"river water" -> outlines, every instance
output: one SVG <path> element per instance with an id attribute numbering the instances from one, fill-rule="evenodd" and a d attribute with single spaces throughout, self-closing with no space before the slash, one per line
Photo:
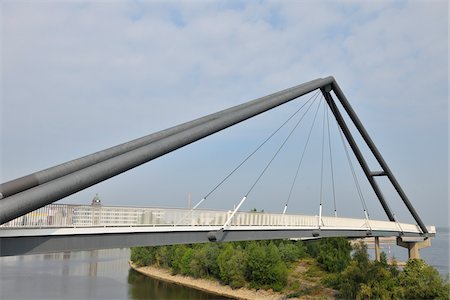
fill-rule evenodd
<path id="1" fill-rule="evenodd" d="M 229 299 L 196 290 L 146 277 L 129 268 L 128 263 L 130 253 L 129 249 L 112 249 L 108 250 L 85 251 L 49 254 L 8 257 L 0 258 L 0 299 Z"/>
<path id="2" fill-rule="evenodd" d="M 177 285 L 149 278 L 129 269 L 128 262 L 130 252 L 127 248 L 106 250 L 85 251 L 9 257 L 0 258 L 0 299 L 227 299 L 227 298 L 214 295 Z M 432 247 L 421 250 L 421 256 L 431 265 L 437 268 L 444 277 L 449 271 L 449 228 L 438 228 L 438 234 L 432 241 Z M 384 245 L 384 251 L 390 256 L 394 256 L 400 261 L 407 259 L 407 250 L 396 246 Z"/>

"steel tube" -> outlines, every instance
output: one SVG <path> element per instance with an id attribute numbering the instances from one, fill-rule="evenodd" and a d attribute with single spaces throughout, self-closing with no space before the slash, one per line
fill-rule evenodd
<path id="1" fill-rule="evenodd" d="M 406 194 L 403 190 L 390 169 L 379 151 L 367 132 L 362 123 L 348 101 L 346 97 L 335 80 L 332 84 L 332 89 L 344 108 L 371 151 L 386 174 L 402 200 L 408 209 L 423 232 L 424 233 L 429 233 L 425 225 L 419 216 L 409 200 Z M 372 180 L 375 181 L 372 174 Z"/>
<path id="2" fill-rule="evenodd" d="M 0 201 L 0 225 L 26 213 L 61 199 L 67 196 L 126 171 L 212 134 L 297 98 L 321 87 L 335 82 L 333 77 L 326 78 L 314 80 L 280 92 L 251 101 L 217 113 L 211 119 L 154 141 L 148 144 L 81 169 L 45 183 L 7 197 Z"/>
<path id="3" fill-rule="evenodd" d="M 360 165 L 370 184 L 390 221 L 396 221 L 388 205 L 385 200 L 383 195 L 377 183 L 371 175 L 370 169 L 350 131 L 338 109 L 330 93 L 322 90 L 322 92 L 336 119 L 340 128 L 341 128 L 344 135 L 348 142 Z"/>
<path id="4" fill-rule="evenodd" d="M 77 171 L 114 157 L 136 149 L 169 136 L 208 122 L 217 118 L 225 114 L 232 113 L 259 103 L 263 100 L 292 92 L 294 93 L 305 84 L 303 84 L 251 101 L 193 120 L 131 141 L 76 159 L 16 179 L 0 184 L 0 199 L 6 198 L 15 194 L 45 183 Z M 306 84 L 311 84 L 323 79 L 316 79 Z"/>

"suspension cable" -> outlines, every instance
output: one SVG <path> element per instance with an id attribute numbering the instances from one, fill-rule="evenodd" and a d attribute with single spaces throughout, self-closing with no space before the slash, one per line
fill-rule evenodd
<path id="1" fill-rule="evenodd" d="M 324 158 L 324 154 L 325 134 L 325 117 L 326 107 L 324 102 L 323 105 L 323 111 L 322 130 L 322 136 L 321 155 L 321 171 L 320 190 L 320 207 L 322 207 L 323 201 L 323 180 Z"/>
<path id="2" fill-rule="evenodd" d="M 316 100 L 319 93 L 317 93 L 314 99 L 300 118 L 295 125 L 291 130 L 288 135 L 267 164 L 256 180 L 245 195 L 240 201 L 237 206 L 233 211 L 232 213 L 227 219 L 224 224 L 221 228 L 221 230 L 224 230 L 231 222 L 234 217 L 234 216 L 238 210 L 248 197 L 251 192 L 256 185 L 262 177 L 279 153 L 297 128 Z M 319 106 L 317 107 L 320 107 L 320 103 L 319 101 Z"/>
<path id="3" fill-rule="evenodd" d="M 315 124 L 317 117 L 320 105 L 320 103 L 319 103 L 314 116 L 313 121 L 309 130 L 309 131 L 301 157 L 297 166 L 297 168 L 291 187 L 288 196 L 285 206 L 283 210 L 283 214 L 285 214 L 291 197 L 293 190 L 293 188 L 297 179 L 302 162 L 308 145 L 310 140 L 311 134 Z"/>
<path id="4" fill-rule="evenodd" d="M 319 230 L 323 224 L 322 219 L 322 212 L 323 206 L 322 208 L 323 200 L 323 176 L 324 158 L 324 154 L 325 134 L 325 111 L 326 109 L 325 100 L 323 100 L 324 107 L 323 111 L 322 130 L 322 135 L 321 156 L 321 163 L 320 184 L 320 188 L 319 207 L 318 226 Z"/>
<path id="5" fill-rule="evenodd" d="M 193 209 L 194 209 L 202 202 L 221 186 L 229 177 L 233 174 L 244 164 L 261 148 L 280 130 L 294 117 L 314 98 L 319 94 L 319 91 L 318 91 L 310 97 L 302 106 L 298 109 L 283 123 L 272 133 L 252 152 L 242 161 L 212 189 L 203 197 L 201 201 L 196 204 Z"/>
<path id="6" fill-rule="evenodd" d="M 358 195 L 362 204 L 363 208 L 367 218 L 369 213 L 368 210 L 362 191 L 358 180 L 356 174 L 353 164 L 350 158 L 349 152 L 341 129 L 336 121 L 337 126 L 340 136 L 343 147 L 345 151 L 346 156 L 356 187 Z"/>
<path id="7" fill-rule="evenodd" d="M 271 164 L 282 149 L 293 133 L 298 126 L 304 118 L 306 114 L 312 106 L 316 100 L 319 93 L 318 93 L 307 109 L 292 129 L 288 135 L 280 146 L 271 159 L 260 174 L 256 180 L 248 191 L 245 196 L 247 197 L 262 177 Z M 319 104 L 320 106 L 320 101 Z"/>
<path id="8" fill-rule="evenodd" d="M 371 228 L 368 208 L 362 192 L 361 187 L 357 178 L 354 166 L 350 158 L 349 152 L 344 137 L 342 130 L 339 125 L 336 118 L 335 117 L 336 126 L 338 130 L 343 147 L 344 148 L 347 160 L 356 186 L 357 192 L 363 207 L 366 220 L 367 220 L 367 224 L 370 230 L 372 230 Z M 400 224 L 394 214 L 394 221 L 399 228 L 402 233 L 403 231 L 401 227 Z M 331 111 L 334 113 L 333 109 L 334 108 L 330 106 Z M 390 206 L 386 203 L 388 207 Z"/>
<path id="9" fill-rule="evenodd" d="M 331 172 L 332 188 L 333 196 L 334 210 L 334 214 L 336 218 L 337 216 L 336 195 L 335 190 L 334 171 L 333 166 L 333 162 L 331 144 L 330 130 L 329 117 L 329 111 L 327 108 L 327 113 L 326 115 L 327 119 L 328 139 L 329 150 L 330 162 Z"/>
<path id="10" fill-rule="evenodd" d="M 340 134 L 341 139 L 347 158 L 357 189 L 359 197 L 363 206 L 365 216 L 370 230 L 371 230 L 370 221 L 370 216 L 361 188 L 357 179 L 356 173 L 354 169 L 354 167 L 351 161 L 345 142 L 343 134 L 339 126 L 337 126 Z M 398 227 L 403 234 L 403 230 L 394 213 L 393 215 L 394 217 L 394 221 Z M 386 203 L 387 204 L 389 209 L 390 209 L 388 204 Z M 337 120 L 336 123 L 337 125 Z"/>
<path id="11" fill-rule="evenodd" d="M 336 126 L 339 133 L 340 139 L 345 152 L 348 164 L 351 171 L 352 175 L 357 191 L 358 196 L 362 204 L 364 213 L 369 230 L 371 230 L 370 220 L 368 208 L 365 201 L 359 182 L 356 175 L 355 169 L 351 160 L 347 146 L 345 142 L 344 136 L 342 130 L 339 125 L 335 117 Z M 333 107 L 329 108 L 333 111 Z"/>
<path id="12" fill-rule="evenodd" d="M 196 203 L 190 211 L 190 213 L 186 214 L 183 218 L 179 220 L 176 224 L 178 224 L 185 220 L 189 214 L 190 214 L 199 206 L 215 191 L 233 174 L 244 164 L 261 148 L 279 131 L 295 116 L 314 98 L 314 102 L 320 92 L 319 89 L 303 104 L 283 123 L 272 133 L 252 152 L 242 161 L 229 173 L 212 189 L 198 202 Z"/>

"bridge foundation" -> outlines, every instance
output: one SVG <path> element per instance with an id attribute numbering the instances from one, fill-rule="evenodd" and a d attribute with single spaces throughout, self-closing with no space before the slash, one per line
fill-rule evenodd
<path id="1" fill-rule="evenodd" d="M 397 238 L 397 245 L 408 249 L 408 258 L 411 259 L 420 259 L 420 257 L 419 250 L 423 248 L 430 247 L 431 245 L 431 240 L 432 239 L 428 238 L 421 240 L 413 239 L 401 238 Z"/>

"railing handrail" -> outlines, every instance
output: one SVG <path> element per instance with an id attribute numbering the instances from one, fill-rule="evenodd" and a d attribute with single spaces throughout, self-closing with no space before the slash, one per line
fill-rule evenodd
<path id="1" fill-rule="evenodd" d="M 114 206 L 71 204 L 50 204 L 6 223 L 0 226 L 0 229 L 20 228 L 25 229 L 40 228 L 109 227 L 168 226 L 221 226 L 231 216 L 231 211 L 204 209 L 192 210 L 184 208 L 143 207 L 133 206 Z M 248 226 L 252 227 L 256 226 L 305 227 L 317 227 L 317 216 L 297 214 L 285 214 L 265 212 L 250 212 L 238 211 L 229 222 L 229 226 Z M 340 228 L 349 228 L 370 231 L 375 228 L 381 230 L 397 231 L 396 223 L 389 221 L 371 220 L 371 228 L 369 228 L 365 219 L 329 216 L 322 216 L 323 227 Z M 413 224 L 400 224 L 408 232 L 421 233 L 420 228 Z M 189 218 L 185 218 L 187 212 L 191 213 Z M 435 232 L 434 228 L 430 226 L 430 232 Z"/>

